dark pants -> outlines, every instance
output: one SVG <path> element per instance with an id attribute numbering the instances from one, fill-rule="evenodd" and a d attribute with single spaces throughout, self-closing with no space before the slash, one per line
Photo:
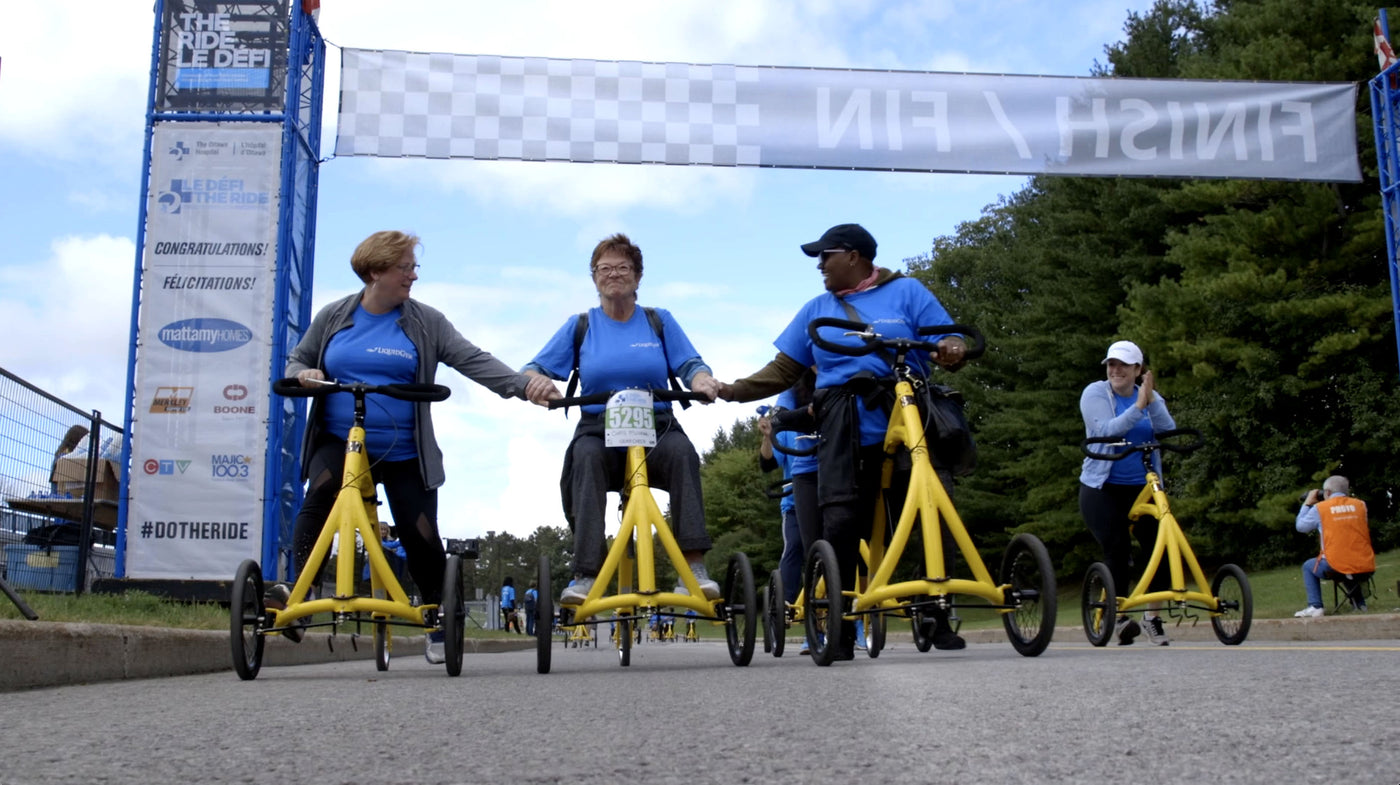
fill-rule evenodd
<path id="1" fill-rule="evenodd" d="M 1158 521 L 1150 516 L 1143 516 L 1134 521 L 1128 519 L 1128 514 L 1142 489 L 1141 485 L 1122 485 L 1107 483 L 1099 490 L 1080 483 L 1080 509 L 1086 525 L 1102 549 L 1104 560 L 1110 571 L 1117 595 L 1125 597 L 1130 593 L 1130 583 L 1136 576 L 1134 567 L 1145 568 L 1157 535 Z M 1162 591 L 1170 588 L 1169 569 L 1163 562 L 1149 585 L 1150 591 Z M 1139 542 L 1139 554 L 1135 565 L 1132 543 L 1133 534 Z"/>
<path id="2" fill-rule="evenodd" d="M 382 485 L 406 555 L 408 571 L 421 592 L 423 604 L 440 603 L 446 560 L 445 549 L 437 529 L 437 490 L 425 488 L 417 459 L 375 462 L 371 455 L 372 472 L 377 484 Z M 324 436 L 317 440 L 307 470 L 310 481 L 303 504 L 295 519 L 293 541 L 295 570 L 298 575 L 302 572 L 340 491 L 344 465 L 345 440 Z M 322 577 L 319 569 L 313 585 L 319 586 Z"/>
<path id="3" fill-rule="evenodd" d="M 596 576 L 605 558 L 605 514 L 607 492 L 620 490 L 625 484 L 626 448 L 609 448 L 604 445 L 601 416 L 583 414 L 565 459 L 564 473 L 561 479 L 565 512 L 574 533 L 574 573 L 587 576 Z M 691 441 L 669 415 L 658 411 L 656 417 L 658 438 L 656 446 L 647 450 L 646 459 L 649 486 L 668 492 L 671 523 L 678 545 L 683 552 L 709 550 L 712 543 L 706 531 L 700 480 L 700 459 Z"/>

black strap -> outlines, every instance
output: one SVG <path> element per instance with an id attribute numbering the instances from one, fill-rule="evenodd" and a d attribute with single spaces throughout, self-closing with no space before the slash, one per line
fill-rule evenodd
<path id="1" fill-rule="evenodd" d="M 564 397 L 573 397 L 578 384 L 579 374 L 580 348 L 588 329 L 588 312 L 583 312 L 578 315 L 573 338 L 573 366 Z M 672 371 L 664 335 L 664 324 L 656 309 L 644 306 L 643 310 L 651 328 L 660 341 L 669 377 L 669 383 L 672 390 L 678 392 L 683 391 L 679 381 Z M 681 401 L 680 404 L 683 409 L 689 408 L 689 401 Z"/>
<path id="2" fill-rule="evenodd" d="M 868 325 L 869 323 L 865 321 L 853 305 L 843 298 L 837 298 L 843 307 L 848 318 L 852 321 Z M 882 348 L 875 353 L 888 364 L 893 369 L 896 359 L 893 353 L 886 349 Z"/>

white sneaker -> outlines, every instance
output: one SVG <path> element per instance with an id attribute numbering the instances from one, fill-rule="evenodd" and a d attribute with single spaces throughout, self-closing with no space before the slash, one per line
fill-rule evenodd
<path id="1" fill-rule="evenodd" d="M 1144 617 L 1144 623 L 1142 626 L 1146 633 L 1149 642 L 1154 645 L 1164 646 L 1169 645 L 1169 638 L 1165 630 L 1163 622 L 1160 615 L 1154 615 L 1150 617 Z"/>
<path id="2" fill-rule="evenodd" d="M 570 585 L 565 587 L 560 596 L 560 605 L 580 605 L 585 601 L 595 582 L 595 576 L 576 576 L 574 582 Z"/>
<path id="3" fill-rule="evenodd" d="M 1325 613 L 1324 608 L 1311 605 L 1295 613 L 1294 616 L 1300 618 L 1311 618 L 1322 617 Z"/>
<path id="4" fill-rule="evenodd" d="M 425 656 L 426 661 L 431 664 L 442 664 L 446 662 L 445 651 L 445 634 L 441 630 L 429 632 L 426 637 Z"/>
<path id="5" fill-rule="evenodd" d="M 705 598 L 711 600 L 718 599 L 721 595 L 719 584 L 709 577 L 705 564 L 701 561 L 696 561 L 688 564 Z M 674 592 L 678 594 L 689 595 L 688 589 L 679 578 Z"/>

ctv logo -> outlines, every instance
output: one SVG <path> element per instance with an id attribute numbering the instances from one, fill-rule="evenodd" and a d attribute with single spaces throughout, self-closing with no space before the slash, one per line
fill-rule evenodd
<path id="1" fill-rule="evenodd" d="M 149 412 L 155 414 L 183 414 L 189 412 L 194 388 L 170 386 L 166 387 L 158 387 L 152 400 Z"/>
<path id="2" fill-rule="evenodd" d="M 148 475 L 165 475 L 184 474 L 191 462 L 190 460 L 161 459 L 147 458 L 143 464 L 143 471 Z"/>

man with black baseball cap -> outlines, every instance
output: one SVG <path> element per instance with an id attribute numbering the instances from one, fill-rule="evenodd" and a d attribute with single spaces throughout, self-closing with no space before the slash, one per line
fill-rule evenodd
<path id="1" fill-rule="evenodd" d="M 852 356 L 826 351 L 815 345 L 806 330 L 813 319 L 828 317 L 874 325 L 884 337 L 915 338 L 920 327 L 955 323 L 936 297 L 919 281 L 874 265 L 877 243 L 869 231 L 855 223 L 832 226 L 817 240 L 800 246 L 805 255 L 817 258 L 826 291 L 803 306 L 774 343 L 779 353 L 767 366 L 747 378 L 720 385 L 719 398 L 743 402 L 768 397 L 791 387 L 807 367 L 815 367 L 817 375 L 813 407 L 822 439 L 818 449 L 818 500 L 822 521 L 822 536 L 836 552 L 842 586 L 854 586 L 860 539 L 870 531 L 876 501 L 879 497 L 884 438 L 893 401 L 893 372 L 887 361 L 877 353 Z M 913 350 L 906 357 L 916 372 L 926 376 L 931 362 L 955 369 L 962 363 L 967 346 L 960 336 L 948 335 L 939 340 L 937 354 Z M 965 645 L 948 624 L 946 612 L 935 612 L 934 646 L 941 649 L 960 649 Z M 854 622 L 844 621 L 835 658 L 850 659 L 854 656 Z M 825 341 L 860 345 L 861 338 L 832 331 L 823 335 Z"/>

